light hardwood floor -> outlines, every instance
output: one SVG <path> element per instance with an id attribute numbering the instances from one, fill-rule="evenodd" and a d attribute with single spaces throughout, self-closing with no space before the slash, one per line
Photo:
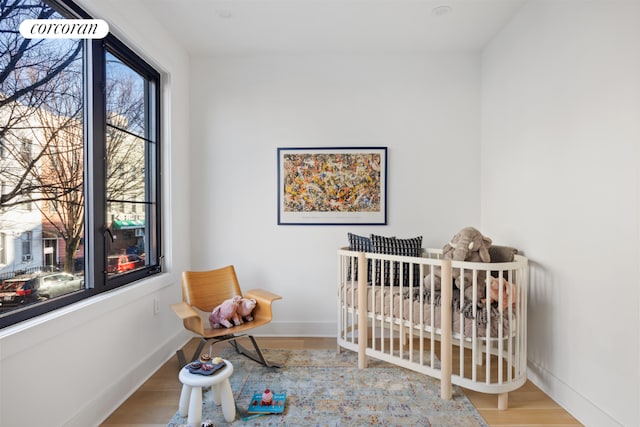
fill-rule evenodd
<path id="1" fill-rule="evenodd" d="M 176 355 L 166 363 L 116 410 L 101 426 L 108 427 L 137 427 L 166 426 L 177 410 L 181 386 L 177 378 L 178 364 Z M 502 411 L 497 410 L 497 397 L 464 389 L 465 393 L 489 425 L 502 427 L 506 426 L 521 427 L 529 426 L 550 427 L 582 426 L 579 422 L 558 405 L 528 380 L 523 387 L 509 394 L 509 409 Z M 262 348 L 309 349 L 336 349 L 336 338 L 256 338 Z M 198 343 L 195 338 L 187 344 L 185 352 L 190 356 Z M 228 344 L 217 344 L 217 349 Z"/>

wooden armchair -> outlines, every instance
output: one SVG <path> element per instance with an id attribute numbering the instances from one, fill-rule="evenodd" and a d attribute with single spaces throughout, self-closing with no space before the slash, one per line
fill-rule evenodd
<path id="1" fill-rule="evenodd" d="M 202 338 L 191 360 L 196 360 L 206 344 L 210 342 L 210 350 L 216 342 L 230 341 L 238 353 L 242 354 L 266 366 L 276 366 L 267 362 L 254 337 L 244 332 L 271 322 L 272 318 L 272 302 L 283 297 L 261 289 L 257 289 L 249 291 L 243 295 L 233 266 L 227 266 L 222 268 L 208 271 L 185 271 L 182 275 L 182 292 L 183 302 L 171 305 L 175 313 L 182 319 L 184 327 Z M 254 320 L 229 328 L 211 328 L 208 318 L 214 308 L 225 300 L 238 295 L 248 298 L 255 299 L 257 303 L 253 313 Z M 243 337 L 249 338 L 255 350 L 255 354 L 239 344 L 236 340 Z M 179 348 L 177 355 L 180 366 L 184 366 L 186 362 L 183 350 Z"/>

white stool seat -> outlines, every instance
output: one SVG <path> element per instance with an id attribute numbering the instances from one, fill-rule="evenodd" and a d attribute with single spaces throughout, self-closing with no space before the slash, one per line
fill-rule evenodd
<path id="1" fill-rule="evenodd" d="M 233 372 L 233 366 L 229 361 L 223 359 L 226 366 L 215 373 L 211 375 L 207 375 L 191 374 L 187 367 L 183 367 L 179 374 L 179 379 L 183 386 L 181 393 L 179 405 L 179 414 L 184 417 L 188 415 L 187 423 L 191 427 L 200 427 L 202 419 L 202 388 L 210 386 L 212 391 L 212 397 L 215 404 L 222 407 L 224 417 L 227 422 L 232 422 L 235 418 L 235 404 L 232 393 L 230 383 L 228 379 Z"/>

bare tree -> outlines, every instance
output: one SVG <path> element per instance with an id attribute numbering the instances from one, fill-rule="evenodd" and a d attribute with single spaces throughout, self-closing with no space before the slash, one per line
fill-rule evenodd
<path id="1" fill-rule="evenodd" d="M 20 23 L 26 19 L 45 19 L 59 16 L 52 8 L 38 0 L 0 0 L 0 138 L 7 157 L 22 160 L 19 168 L 13 169 L 10 179 L 3 180 L 6 186 L 0 197 L 0 207 L 8 207 L 21 204 L 36 190 L 30 179 L 43 153 L 30 153 L 29 158 L 25 158 L 23 148 L 10 143 L 24 139 L 33 127 L 32 118 L 40 108 L 46 108 L 47 104 L 55 95 L 56 80 L 61 73 L 73 66 L 78 67 L 82 43 L 78 41 L 34 39 L 24 39 L 19 32 Z"/>
<path id="2" fill-rule="evenodd" d="M 129 72 L 121 73 L 116 70 L 123 65 L 117 61 L 113 61 L 114 72 L 107 72 L 106 92 L 107 116 L 106 142 L 107 162 L 107 195 L 108 201 L 121 201 L 142 200 L 144 193 L 145 141 L 144 138 L 145 123 L 144 89 L 140 87 L 141 79 Z"/>
<path id="3" fill-rule="evenodd" d="M 49 109 L 40 108 L 36 113 L 37 120 L 42 126 L 42 137 L 39 148 L 42 156 L 38 173 L 32 175 L 32 180 L 36 185 L 36 192 L 30 196 L 43 202 L 36 204 L 42 215 L 44 229 L 54 230 L 56 235 L 62 237 L 65 243 L 64 260 L 64 271 L 73 272 L 73 258 L 81 242 L 84 232 L 84 190 L 83 185 L 84 163 L 83 158 L 84 148 L 83 127 L 81 119 L 82 113 L 82 103 L 77 99 L 80 89 L 77 76 L 66 72 L 60 74 L 56 88 L 61 91 L 49 102 Z"/>
<path id="4" fill-rule="evenodd" d="M 84 162 L 83 109 L 82 42 L 75 40 L 23 40 L 18 31 L 19 24 L 25 19 L 44 19 L 58 16 L 53 10 L 38 0 L 0 0 L 0 143 L 6 159 L 10 159 L 0 171 L 0 176 L 5 188 L 0 193 L 0 208 L 8 209 L 29 203 L 41 212 L 43 229 L 63 239 L 65 244 L 64 268 L 67 272 L 73 270 L 73 260 L 84 234 Z M 106 146 L 108 160 L 106 185 L 108 198 L 115 201 L 142 200 L 144 193 L 145 144 L 144 139 L 145 120 L 144 89 L 140 87 L 140 80 L 130 73 L 113 72 L 106 82 L 107 125 Z"/>

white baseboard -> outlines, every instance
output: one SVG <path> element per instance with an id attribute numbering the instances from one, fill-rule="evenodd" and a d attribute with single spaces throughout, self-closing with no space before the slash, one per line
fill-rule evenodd
<path id="1" fill-rule="evenodd" d="M 531 361 L 528 361 L 528 379 L 555 401 L 580 422 L 586 426 L 601 427 L 623 427 L 622 423 L 616 420 L 610 415 L 604 412 L 594 404 L 582 395 L 560 380 L 547 370 Z"/>

